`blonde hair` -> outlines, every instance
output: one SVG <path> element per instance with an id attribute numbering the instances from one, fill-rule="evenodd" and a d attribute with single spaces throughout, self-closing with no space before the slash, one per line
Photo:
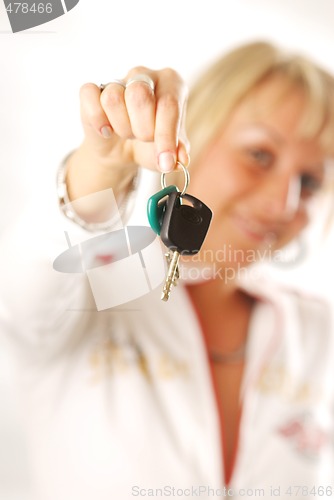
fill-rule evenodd
<path id="1" fill-rule="evenodd" d="M 334 77 L 304 56 L 292 54 L 288 54 L 268 42 L 254 42 L 242 46 L 233 50 L 219 60 L 204 73 L 193 87 L 189 95 L 187 115 L 187 131 L 191 146 L 191 158 L 195 161 L 198 156 L 213 139 L 222 127 L 235 107 L 258 85 L 273 76 L 283 76 L 289 88 L 299 88 L 304 92 L 306 99 L 305 111 L 300 124 L 300 131 L 303 137 L 318 137 L 324 149 L 330 156 L 334 156 Z"/>

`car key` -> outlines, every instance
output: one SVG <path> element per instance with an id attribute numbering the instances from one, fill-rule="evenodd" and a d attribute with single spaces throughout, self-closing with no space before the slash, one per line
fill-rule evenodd
<path id="1" fill-rule="evenodd" d="M 161 298 L 165 301 L 169 299 L 171 287 L 176 284 L 178 272 L 178 264 L 181 255 L 194 255 L 199 252 L 208 231 L 212 216 L 212 212 L 203 202 L 191 195 L 182 193 L 177 191 L 170 193 L 167 200 L 160 233 L 161 240 L 169 249 L 172 253 Z M 184 199 L 192 204 L 183 204 Z"/>
<path id="2" fill-rule="evenodd" d="M 150 197 L 147 204 L 147 215 L 149 223 L 151 227 L 156 234 L 160 235 L 161 227 L 164 213 L 166 204 L 166 197 L 171 193 L 178 190 L 175 185 L 169 185 Z"/>

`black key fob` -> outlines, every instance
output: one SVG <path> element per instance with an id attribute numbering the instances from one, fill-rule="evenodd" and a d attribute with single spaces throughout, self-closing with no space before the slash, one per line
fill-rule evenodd
<path id="1" fill-rule="evenodd" d="M 212 211 L 203 202 L 191 195 L 178 192 L 172 192 L 168 197 L 162 223 L 160 235 L 162 241 L 170 250 L 177 251 L 184 255 L 194 255 L 199 251 L 203 243 L 210 225 L 212 217 Z M 190 203 L 186 205 L 183 201 Z"/>

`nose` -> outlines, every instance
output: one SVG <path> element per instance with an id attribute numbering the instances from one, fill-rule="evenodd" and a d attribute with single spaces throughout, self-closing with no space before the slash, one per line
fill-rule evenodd
<path id="1" fill-rule="evenodd" d="M 264 182 L 262 187 L 263 191 L 262 193 L 261 210 L 264 216 L 273 220 L 284 222 L 292 220 L 299 208 L 301 191 L 301 181 L 299 176 L 285 175 L 281 173 L 271 177 Z"/>

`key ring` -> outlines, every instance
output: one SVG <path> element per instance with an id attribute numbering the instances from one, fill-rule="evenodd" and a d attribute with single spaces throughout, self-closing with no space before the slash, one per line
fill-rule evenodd
<path id="1" fill-rule="evenodd" d="M 176 164 L 181 167 L 184 173 L 185 177 L 185 182 L 184 187 L 180 194 L 181 198 L 184 195 L 188 187 L 190 180 L 190 175 L 188 170 L 186 166 L 181 163 L 182 162 L 177 161 Z M 165 172 L 161 174 L 161 185 L 164 190 L 166 187 L 166 185 L 165 178 L 167 174 Z"/>

